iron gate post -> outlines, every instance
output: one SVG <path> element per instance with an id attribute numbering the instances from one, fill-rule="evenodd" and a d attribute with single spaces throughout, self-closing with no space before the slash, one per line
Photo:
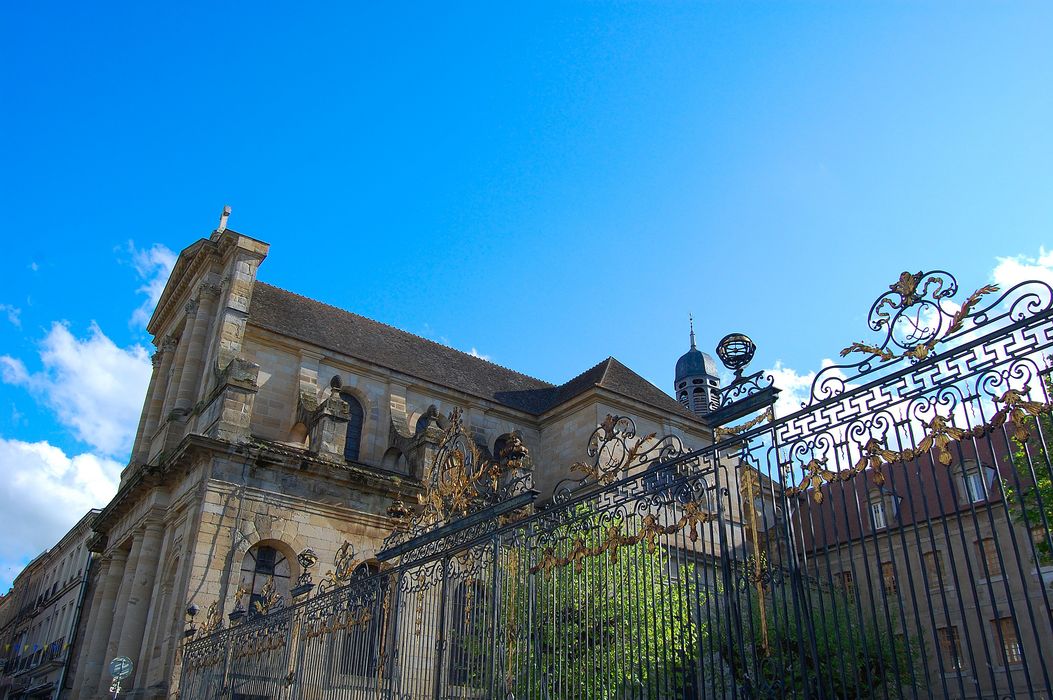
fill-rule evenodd
<path id="1" fill-rule="evenodd" d="M 442 687 L 442 673 L 446 642 L 446 609 L 448 604 L 447 595 L 450 559 L 450 555 L 441 559 L 441 582 L 439 608 L 439 616 L 435 648 L 436 657 L 434 663 L 433 700 L 439 700 Z"/>
<path id="2" fill-rule="evenodd" d="M 400 580 L 405 574 L 399 571 L 389 585 L 394 589 L 393 597 L 394 599 L 387 613 L 389 622 L 388 640 L 387 644 L 388 652 L 385 659 L 385 668 L 387 680 L 387 688 L 386 697 L 390 700 L 394 697 L 397 674 L 399 673 L 398 664 L 400 660 L 398 656 L 398 624 L 401 617 L 398 613 L 401 603 L 401 587 Z"/>

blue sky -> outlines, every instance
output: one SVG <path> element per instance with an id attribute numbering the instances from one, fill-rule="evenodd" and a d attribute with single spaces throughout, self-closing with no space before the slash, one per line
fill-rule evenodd
<path id="1" fill-rule="evenodd" d="M 1033 3 L 592 3 L 311 5 L 310 9 L 275 4 L 9 3 L 0 15 L 0 128 L 6 137 L 0 151 L 0 470 L 5 486 L 0 554 L 0 588 L 90 506 L 104 504 L 126 455 L 142 398 L 150 348 L 143 323 L 175 252 L 212 230 L 224 203 L 233 206 L 230 227 L 273 244 L 259 278 L 392 324 L 550 381 L 563 381 L 612 354 L 668 391 L 674 362 L 687 345 L 687 313 L 694 313 L 703 349 L 731 330 L 749 332 L 760 345 L 755 367 L 778 368 L 783 383 L 796 386 L 844 345 L 865 338 L 868 304 L 904 270 L 946 268 L 968 291 L 990 280 L 1050 275 L 1053 212 L 1053 5 Z"/>

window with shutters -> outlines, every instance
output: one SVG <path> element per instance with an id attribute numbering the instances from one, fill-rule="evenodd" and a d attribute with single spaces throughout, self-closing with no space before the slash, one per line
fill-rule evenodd
<path id="1" fill-rule="evenodd" d="M 887 521 L 886 506 L 884 500 L 879 500 L 871 503 L 870 506 L 872 525 L 874 530 L 879 530 L 887 527 Z"/>
<path id="2" fill-rule="evenodd" d="M 963 667 L 963 662 L 959 637 L 957 626 L 949 626 L 937 629 L 937 636 L 940 652 L 944 667 L 949 670 L 961 670 Z"/>
<path id="3" fill-rule="evenodd" d="M 1023 661 L 1022 651 L 1017 634 L 1016 627 L 1012 617 L 1004 617 L 992 620 L 994 639 L 1001 644 L 1005 663 L 1009 665 L 1020 665 Z"/>
<path id="4" fill-rule="evenodd" d="M 944 585 L 941 558 L 942 556 L 939 550 L 925 552 L 923 556 L 929 588 L 933 589 L 938 588 Z"/>
<path id="5" fill-rule="evenodd" d="M 977 575 L 987 577 L 994 577 L 1002 574 L 995 540 L 991 537 L 986 537 L 975 541 L 978 559 Z"/>
<path id="6" fill-rule="evenodd" d="M 894 567 L 893 562 L 882 562 L 881 567 L 883 586 L 886 593 L 896 593 L 897 589 Z"/>

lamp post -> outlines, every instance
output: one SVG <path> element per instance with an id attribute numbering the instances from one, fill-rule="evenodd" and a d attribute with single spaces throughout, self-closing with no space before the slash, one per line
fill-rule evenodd
<path id="1" fill-rule="evenodd" d="M 185 610 L 186 628 L 184 631 L 184 639 L 187 641 L 191 640 L 197 633 L 197 629 L 194 620 L 199 611 L 199 607 L 192 603 L 190 603 Z"/>

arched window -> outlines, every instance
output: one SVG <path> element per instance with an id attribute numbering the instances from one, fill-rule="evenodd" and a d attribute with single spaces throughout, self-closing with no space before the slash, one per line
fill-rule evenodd
<path id="1" fill-rule="evenodd" d="M 362 405 L 353 395 L 345 393 L 341 398 L 349 404 L 349 420 L 347 425 L 344 455 L 346 460 L 355 461 L 359 460 L 362 431 L 364 420 L 364 413 Z"/>
<path id="2" fill-rule="evenodd" d="M 341 659 L 341 672 L 348 675 L 373 676 L 376 672 L 382 643 L 381 635 L 383 587 L 387 584 L 383 581 L 377 581 L 375 586 L 369 586 L 359 595 L 352 593 L 348 616 L 357 623 L 349 625 L 345 634 Z M 352 573 L 349 582 L 363 580 L 380 572 L 380 566 L 375 562 L 367 562 L 358 566 Z"/>
<path id="3" fill-rule="evenodd" d="M 511 435 L 506 433 L 498 437 L 495 441 L 493 451 L 493 458 L 500 461 L 502 453 L 506 448 Z"/>
<path id="4" fill-rule="evenodd" d="M 263 590 L 269 580 L 273 580 L 275 593 L 288 601 L 290 581 L 290 564 L 285 555 L 273 547 L 263 544 L 254 545 L 246 554 L 241 569 L 241 585 L 250 592 L 250 599 L 246 601 L 247 611 L 251 614 L 256 612 L 255 602 L 263 600 Z"/>
<path id="5" fill-rule="evenodd" d="M 693 389 L 693 396 L 694 400 L 692 409 L 697 412 L 707 412 L 710 408 L 707 393 L 704 388 L 697 388 Z"/>
<path id="6" fill-rule="evenodd" d="M 403 474 L 408 474 L 410 470 L 408 461 L 405 455 L 397 448 L 392 447 L 387 450 L 383 457 L 381 467 L 387 470 Z"/>

